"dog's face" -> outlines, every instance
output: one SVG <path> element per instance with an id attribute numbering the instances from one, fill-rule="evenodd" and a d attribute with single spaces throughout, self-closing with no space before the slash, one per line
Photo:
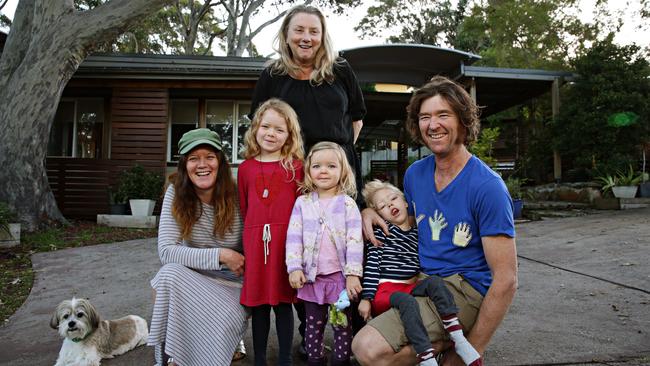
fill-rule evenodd
<path id="1" fill-rule="evenodd" d="M 63 337 L 71 339 L 83 339 L 95 329 L 99 326 L 99 317 L 93 305 L 87 300 L 72 298 L 74 299 L 62 301 L 58 306 L 51 319 L 50 324 L 52 328 L 57 329 L 59 334 Z"/>

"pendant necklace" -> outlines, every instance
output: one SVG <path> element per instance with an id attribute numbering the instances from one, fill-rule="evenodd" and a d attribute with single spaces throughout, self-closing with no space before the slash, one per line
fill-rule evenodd
<path id="1" fill-rule="evenodd" d="M 258 160 L 260 165 L 260 170 L 263 182 L 263 188 L 262 198 L 265 199 L 269 197 L 269 187 L 266 182 L 265 175 L 264 176 L 263 162 L 260 160 Z M 271 182 L 273 178 L 273 176 L 277 167 L 277 165 L 275 165 L 271 173 L 269 184 L 269 186 Z"/>

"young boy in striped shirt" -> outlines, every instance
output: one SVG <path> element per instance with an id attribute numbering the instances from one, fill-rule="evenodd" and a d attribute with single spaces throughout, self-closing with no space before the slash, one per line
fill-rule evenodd
<path id="1" fill-rule="evenodd" d="M 418 251 L 417 227 L 411 225 L 404 196 L 398 188 L 389 183 L 374 180 L 366 184 L 362 193 L 368 207 L 373 209 L 387 222 L 390 234 L 388 237 L 378 226 L 374 231 L 375 237 L 385 244 L 378 247 L 368 244 L 368 251 L 364 269 L 362 299 L 359 305 L 359 313 L 365 320 L 378 315 L 393 307 L 397 310 L 404 325 L 406 335 L 416 351 L 419 365 L 438 366 L 434 353 L 429 337 L 425 328 L 414 296 L 428 296 L 433 302 L 454 345 L 456 352 L 462 358 L 466 365 L 475 366 L 483 365 L 479 354 L 467 340 L 464 335 L 457 316 L 458 309 L 451 294 L 440 277 L 432 275 L 418 282 L 418 276 L 420 269 Z"/>

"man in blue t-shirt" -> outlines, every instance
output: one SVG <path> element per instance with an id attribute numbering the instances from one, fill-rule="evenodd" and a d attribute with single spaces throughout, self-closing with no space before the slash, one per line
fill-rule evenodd
<path id="1" fill-rule="evenodd" d="M 404 187 L 409 213 L 419 232 L 418 248 L 422 273 L 443 277 L 460 310 L 459 319 L 467 334 L 467 339 L 482 356 L 495 331 L 505 316 L 515 294 L 517 283 L 517 265 L 512 201 L 501 177 L 468 151 L 467 145 L 476 139 L 479 131 L 478 107 L 463 88 L 449 79 L 437 76 L 414 93 L 407 108 L 406 128 L 415 140 L 427 146 L 434 154 L 418 161 L 407 170 L 404 180 Z M 397 313 L 389 311 L 370 321 L 355 337 L 352 347 L 358 361 L 365 365 L 407 365 L 416 363 L 415 353 L 407 341 Z M 429 298 L 418 298 L 420 309 L 430 339 L 441 339 L 444 334 L 443 324 Z M 372 225 L 386 227 L 384 222 L 373 210 L 367 209 L 362 212 L 364 224 L 364 234 L 374 245 L 381 245 L 373 235 Z M 443 361 L 443 365 L 463 365 L 462 360 L 450 349 Z M 442 344 L 435 343 L 434 348 L 441 349 Z"/>

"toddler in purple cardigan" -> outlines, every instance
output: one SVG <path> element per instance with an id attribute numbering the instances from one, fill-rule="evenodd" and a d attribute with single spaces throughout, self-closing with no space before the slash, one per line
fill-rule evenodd
<path id="1" fill-rule="evenodd" d="M 298 289 L 297 296 L 304 302 L 306 323 L 305 339 L 309 365 L 325 365 L 323 335 L 327 321 L 329 304 L 336 303 L 342 290 L 346 289 L 350 299 L 357 300 L 362 288 L 360 282 L 363 264 L 363 246 L 360 213 L 354 200 L 350 196 L 356 195 L 356 187 L 354 174 L 341 147 L 333 142 L 322 142 L 313 146 L 304 164 L 305 176 L 302 186 L 303 195 L 296 200 L 291 216 L 287 233 L 286 250 L 286 262 L 291 287 Z M 351 352 L 352 330 L 350 326 L 350 311 L 346 308 L 347 326 L 334 326 L 334 344 L 331 365 L 344 365 L 349 363 Z"/>

